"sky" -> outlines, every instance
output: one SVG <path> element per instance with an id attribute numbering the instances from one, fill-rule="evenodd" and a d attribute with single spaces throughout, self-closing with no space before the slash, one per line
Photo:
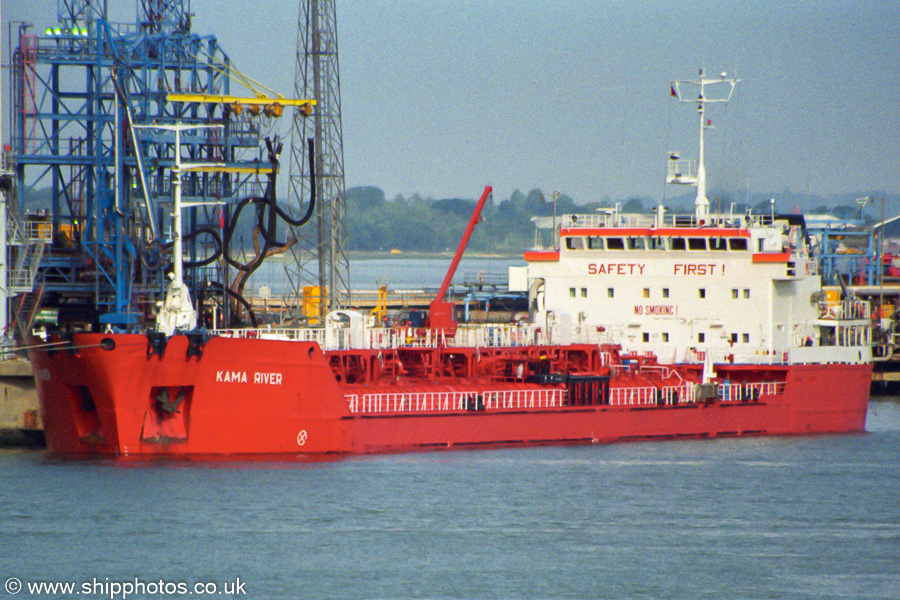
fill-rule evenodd
<path id="1" fill-rule="evenodd" d="M 709 109 L 714 128 L 707 132 L 707 168 L 711 190 L 777 194 L 786 190 L 829 198 L 844 194 L 900 191 L 900 33 L 900 0 L 855 1 L 833 0 L 605 0 L 371 0 L 366 2 L 337 0 L 346 186 L 374 185 L 388 195 L 476 198 L 488 183 L 501 199 L 516 189 L 564 192 L 579 202 L 637 197 L 659 200 L 686 192 L 664 184 L 666 155 L 677 150 L 687 159 L 697 154 L 697 122 L 695 105 L 677 103 L 669 94 L 671 80 L 695 78 L 700 67 L 710 74 L 724 72 L 741 80 L 730 103 Z M 298 0 L 192 0 L 194 33 L 214 34 L 241 72 L 290 97 L 293 87 Z M 4 66 L 7 62 L 7 20 L 30 20 L 41 28 L 55 18 L 56 1 L 8 0 L 2 2 Z M 136 2 L 110 0 L 113 20 L 132 21 Z"/>

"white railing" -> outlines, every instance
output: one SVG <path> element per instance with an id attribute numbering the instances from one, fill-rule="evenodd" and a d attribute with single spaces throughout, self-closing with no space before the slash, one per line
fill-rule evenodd
<path id="1" fill-rule="evenodd" d="M 279 328 L 275 327 L 215 330 L 211 334 L 224 337 L 316 342 L 324 351 L 363 349 L 382 350 L 404 348 L 481 348 L 582 345 L 597 346 L 616 343 L 622 337 L 614 331 L 599 332 L 595 326 L 562 326 L 540 327 L 531 324 L 525 325 L 500 324 L 495 325 L 460 326 L 453 336 L 442 330 L 406 328 L 363 327 L 359 328 Z M 837 361 L 832 355 L 836 349 L 846 352 L 869 348 L 868 327 L 864 324 L 869 307 L 846 301 L 847 319 L 858 321 L 846 327 L 839 327 L 834 341 L 813 346 L 804 346 L 805 339 L 796 338 L 793 345 L 770 349 L 710 348 L 699 349 L 641 345 L 621 348 L 620 355 L 642 354 L 655 356 L 662 365 L 678 363 L 747 364 L 771 365 L 798 362 L 857 362 L 845 357 Z M 614 367 L 612 355 L 605 352 L 601 354 L 602 365 Z M 836 319 L 835 325 L 843 321 Z"/>
<path id="2" fill-rule="evenodd" d="M 675 386 L 664 386 L 659 388 L 651 386 L 637 387 L 614 387 L 610 389 L 609 405 L 614 406 L 624 406 L 654 404 L 673 405 L 681 403 L 693 403 L 698 401 L 698 384 L 683 384 Z M 785 389 L 785 382 L 736 383 L 728 382 L 717 383 L 717 399 L 727 402 L 732 401 L 736 402 L 783 394 Z"/>
<path id="3" fill-rule="evenodd" d="M 453 336 L 441 330 L 406 328 L 366 328 L 362 333 L 362 349 L 459 347 L 512 347 L 534 345 L 588 344 L 595 345 L 602 341 L 596 327 L 586 327 L 554 328 L 550 331 L 532 325 L 522 326 L 506 324 L 475 326 L 460 326 Z M 277 339 L 294 341 L 317 342 L 326 350 L 354 348 L 350 343 L 354 333 L 348 328 L 276 328 L 268 327 L 216 330 L 211 333 L 218 336 L 237 338 Z"/>
<path id="4" fill-rule="evenodd" d="M 664 404 L 671 405 L 682 403 L 692 403 L 696 401 L 698 388 L 696 384 L 685 384 L 676 386 L 666 386 L 661 389 L 661 394 Z"/>
<path id="5" fill-rule="evenodd" d="M 248 339 L 269 339 L 306 342 L 315 342 L 326 349 L 325 328 L 273 328 L 270 326 L 265 328 L 244 328 L 213 330 L 212 334 L 216 336 L 233 338 Z"/>
<path id="6" fill-rule="evenodd" d="M 870 307 L 868 303 L 857 300 L 846 300 L 838 302 L 823 302 L 819 303 L 819 310 L 820 318 L 824 320 L 866 320 L 870 318 Z"/>
<path id="7" fill-rule="evenodd" d="M 654 404 L 674 405 L 680 403 L 688 403 L 695 402 L 697 398 L 697 386 L 693 384 L 681 384 L 683 385 L 656 387 L 651 386 L 641 387 L 614 387 L 610 389 L 609 405 L 614 406 L 622 406 Z"/>
<path id="8" fill-rule="evenodd" d="M 558 227 L 567 228 L 651 228 L 656 226 L 656 215 L 625 213 L 620 212 L 615 209 L 605 209 L 604 212 L 581 214 L 564 214 L 557 217 L 556 222 Z M 711 226 L 746 229 L 752 227 L 761 227 L 770 226 L 771 215 L 711 214 L 703 225 Z M 694 214 L 673 214 L 665 215 L 662 225 L 667 228 L 695 227 L 699 225 Z M 539 227 L 549 228 L 548 216 L 533 219 Z"/>
<path id="9" fill-rule="evenodd" d="M 655 225 L 654 217 L 648 215 L 625 213 L 619 213 L 612 209 L 606 212 L 589 214 L 565 214 L 557 219 L 557 225 L 566 228 L 605 228 L 626 227 L 649 228 Z"/>
<path id="10" fill-rule="evenodd" d="M 566 390 L 556 388 L 542 389 L 527 389 L 487 391 L 480 394 L 476 391 L 410 392 L 386 393 L 356 394 L 344 394 L 351 413 L 442 412 L 476 410 L 501 410 L 538 409 L 560 407 L 565 404 Z"/>
<path id="11" fill-rule="evenodd" d="M 414 412 L 442 412 L 466 410 L 467 406 L 474 406 L 477 400 L 478 393 L 474 391 L 454 391 L 452 392 L 431 392 L 381 393 L 363 394 L 361 398 L 355 394 L 345 395 L 352 413 Z"/>
<path id="12" fill-rule="evenodd" d="M 528 389 L 483 391 L 400 392 L 394 393 L 344 394 L 350 413 L 361 414 L 400 413 L 434 413 L 482 410 L 495 411 L 562 408 L 567 405 L 567 390 L 559 388 L 534 388 Z M 657 387 L 651 386 L 614 387 L 609 390 L 609 406 L 624 406 L 657 405 L 670 406 L 697 402 L 699 385 L 695 384 Z M 762 399 L 783 394 L 785 390 L 785 382 L 734 383 L 722 381 L 717 388 L 717 398 L 724 402 L 737 402 Z"/>
<path id="13" fill-rule="evenodd" d="M 667 161 L 667 183 L 696 183 L 697 179 L 697 161 L 683 159 L 681 160 L 671 160 Z"/>
<path id="14" fill-rule="evenodd" d="M 52 241 L 52 223 L 45 221 L 38 221 L 28 220 L 23 222 L 26 239 L 32 242 L 44 242 L 48 243 Z"/>
<path id="15" fill-rule="evenodd" d="M 349 328 L 277 328 L 273 327 L 214 330 L 212 334 L 220 337 L 271 339 L 317 343 L 325 350 L 461 347 L 483 348 L 516 347 L 535 345 L 557 346 L 574 344 L 597 345 L 616 342 L 616 336 L 608 332 L 599 332 L 594 326 L 555 326 L 544 328 L 531 325 L 482 325 L 478 326 L 460 326 L 454 336 L 440 330 L 405 328 L 367 328 L 355 334 Z M 786 347 L 769 350 L 749 350 L 710 348 L 704 350 L 688 349 L 680 351 L 676 348 L 659 346 L 641 352 L 658 356 L 660 363 L 681 362 L 699 364 L 711 359 L 713 363 L 768 364 L 785 364 L 789 362 L 790 352 L 798 347 Z M 867 346 L 865 336 L 858 336 L 858 340 L 845 336 L 836 342 L 842 346 Z M 602 357 L 604 366 L 610 364 L 611 356 L 607 352 Z M 854 304 L 852 310 L 861 310 L 860 314 L 866 314 L 867 308 L 858 309 Z M 629 354 L 634 348 L 624 348 L 621 354 Z M 814 351 L 822 348 L 817 346 L 808 349 Z M 352 343 L 356 339 L 359 343 Z"/>
<path id="16" fill-rule="evenodd" d="M 613 406 L 633 405 L 642 404 L 649 404 L 657 402 L 656 395 L 659 389 L 655 387 L 650 386 L 646 387 L 614 387 L 610 389 L 609 404 Z"/>
<path id="17" fill-rule="evenodd" d="M 509 410 L 535 408 L 551 408 L 563 406 L 566 398 L 566 390 L 562 389 L 553 388 L 549 389 L 534 389 L 512 390 L 492 391 L 484 392 L 483 397 L 485 409 L 504 409 Z"/>
<path id="18" fill-rule="evenodd" d="M 783 394 L 785 389 L 785 382 L 765 382 L 763 383 L 752 383 L 744 384 L 741 389 L 742 395 L 734 400 L 740 400 L 764 397 L 765 396 L 771 396 Z"/>

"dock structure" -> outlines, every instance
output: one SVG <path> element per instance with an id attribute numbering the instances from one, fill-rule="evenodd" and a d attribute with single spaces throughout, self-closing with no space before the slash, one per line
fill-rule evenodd
<path id="1" fill-rule="evenodd" d="M 423 289 L 389 290 L 387 297 L 387 307 L 393 309 L 406 309 L 425 308 L 434 297 L 434 290 Z M 290 294 L 288 295 L 268 298 L 258 295 L 247 296 L 248 301 L 255 312 L 260 313 L 289 310 L 297 306 L 302 300 L 298 295 Z M 376 307 L 379 299 L 379 290 L 351 290 L 349 296 L 349 308 L 364 312 L 369 311 Z"/>
<path id="2" fill-rule="evenodd" d="M 848 292 L 871 306 L 873 330 L 873 368 L 872 379 L 874 392 L 893 394 L 900 390 L 900 327 L 900 283 L 893 279 L 878 285 L 863 285 L 847 286 Z"/>
<path id="3" fill-rule="evenodd" d="M 184 279 L 194 295 L 205 289 L 208 307 L 215 301 L 227 316 L 230 310 L 237 265 L 210 259 L 221 254 L 236 227 L 242 202 L 273 200 L 278 163 L 261 159 L 259 151 L 267 130 L 287 110 L 304 119 L 314 111 L 316 100 L 287 98 L 240 74 L 214 36 L 194 33 L 189 1 L 177 0 L 138 3 L 133 22 L 110 22 L 105 3 L 69 0 L 60 4 L 56 21 L 38 27 L 24 22 L 11 31 L 11 84 L 9 145 L 0 158 L 0 186 L 7 202 L 0 198 L 0 222 L 8 224 L 7 256 L 0 266 L 0 288 L 6 291 L 10 329 L 22 339 L 44 310 L 56 310 L 60 322 L 130 328 L 147 326 L 167 291 L 170 248 L 184 246 Z M 185 234 L 176 241 L 173 203 L 174 173 L 183 170 L 178 185 L 183 197 Z M 49 205 L 40 193 L 43 187 L 50 187 Z M 265 138 L 274 150 L 281 148 L 276 135 L 274 142 Z M 191 130 L 175 133 L 175 126 Z"/>
<path id="4" fill-rule="evenodd" d="M 503 299 L 510 294 L 498 292 L 475 292 L 463 290 L 455 292 L 451 295 L 462 322 L 508 322 L 511 318 L 512 310 L 504 310 L 501 302 L 494 302 L 493 299 Z M 292 295 L 273 297 L 266 297 L 259 295 L 246 297 L 256 316 L 266 322 L 282 323 L 287 322 L 292 318 L 292 312 L 298 305 L 302 305 L 302 299 Z M 427 310 L 430 303 L 434 298 L 436 290 L 427 288 L 421 289 L 408 289 L 388 290 L 384 300 L 384 307 L 389 311 Z M 366 314 L 374 314 L 378 309 L 380 298 L 379 290 L 350 290 L 348 308 Z M 521 304 L 528 300 L 522 295 Z"/>
<path id="5" fill-rule="evenodd" d="M 17 445 L 15 446 L 42 444 L 42 424 L 31 365 L 28 361 L 15 359 L 0 361 L 0 446 Z"/>

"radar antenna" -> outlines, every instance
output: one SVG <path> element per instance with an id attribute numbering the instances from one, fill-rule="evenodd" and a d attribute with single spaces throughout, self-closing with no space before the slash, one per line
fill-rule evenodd
<path id="1" fill-rule="evenodd" d="M 727 103 L 731 98 L 737 84 L 740 80 L 728 77 L 724 71 L 719 77 L 706 78 L 703 68 L 699 70 L 699 79 L 693 80 L 676 80 L 672 83 L 671 94 L 681 103 L 696 103 L 699 117 L 699 142 L 698 157 L 695 170 L 689 161 L 680 160 L 678 153 L 670 152 L 667 177 L 667 183 L 696 185 L 695 212 L 698 223 L 705 223 L 709 221 L 709 203 L 706 193 L 706 174 L 704 158 L 704 144 L 705 130 L 713 127 L 711 121 L 706 118 L 706 105 L 710 103 Z M 696 98 L 685 98 L 682 94 L 682 85 L 698 91 Z M 710 97 L 707 93 L 707 87 L 720 91 L 717 96 Z"/>

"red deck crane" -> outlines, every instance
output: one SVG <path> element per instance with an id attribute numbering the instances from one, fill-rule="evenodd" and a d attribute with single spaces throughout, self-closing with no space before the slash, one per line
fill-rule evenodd
<path id="1" fill-rule="evenodd" d="M 457 324 L 453 314 L 454 304 L 444 299 L 472 234 L 475 226 L 479 221 L 484 204 L 492 192 L 492 186 L 486 186 L 474 209 L 466 230 L 456 251 L 455 255 L 436 297 L 429 305 L 429 328 L 434 329 L 441 329 L 448 330 L 448 333 L 455 333 Z"/>

